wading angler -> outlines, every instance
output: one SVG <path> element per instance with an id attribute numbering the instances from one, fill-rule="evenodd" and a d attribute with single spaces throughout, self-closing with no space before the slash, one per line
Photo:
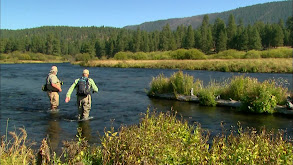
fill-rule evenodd
<path id="1" fill-rule="evenodd" d="M 76 89 L 77 100 L 78 112 L 78 120 L 87 120 L 89 117 L 89 113 L 91 109 L 91 100 L 92 102 L 91 95 L 91 88 L 93 92 L 98 92 L 98 88 L 95 83 L 93 79 L 89 78 L 89 70 L 85 69 L 83 72 L 82 77 L 78 79 L 76 79 L 67 92 L 65 101 L 67 104 L 70 100 L 71 95 L 74 89 Z"/>

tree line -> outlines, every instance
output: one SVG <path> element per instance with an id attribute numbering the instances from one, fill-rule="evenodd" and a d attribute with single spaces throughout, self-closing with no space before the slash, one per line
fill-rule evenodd
<path id="1" fill-rule="evenodd" d="M 146 52 L 176 50 L 181 48 L 188 49 L 196 48 L 207 54 L 211 54 L 230 49 L 234 49 L 243 51 L 254 50 L 260 50 L 273 47 L 288 46 L 293 46 L 293 18 L 289 17 L 285 22 L 280 19 L 279 23 L 272 24 L 260 22 L 256 22 L 252 25 L 244 26 L 241 20 L 236 23 L 234 16 L 231 14 L 226 24 L 220 17 L 215 20 L 214 24 L 210 24 L 208 15 L 204 16 L 201 26 L 193 30 L 191 25 L 187 27 L 183 25 L 178 26 L 176 30 L 171 30 L 169 24 L 165 25 L 162 30 L 158 31 L 149 32 L 139 29 L 135 30 L 107 27 L 78 27 L 50 26 L 30 29 L 16 30 L 1 30 L 1 38 L 0 53 L 9 53 L 15 51 L 39 53 L 60 56 L 69 55 L 76 56 L 82 54 L 87 54 L 91 58 L 96 57 L 100 58 L 103 57 L 112 58 L 116 53 L 129 51 L 132 52 Z"/>

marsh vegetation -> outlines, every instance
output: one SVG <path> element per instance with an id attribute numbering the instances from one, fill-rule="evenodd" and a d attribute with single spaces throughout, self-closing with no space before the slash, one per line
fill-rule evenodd
<path id="1" fill-rule="evenodd" d="M 210 106 L 216 106 L 216 97 L 227 100 L 231 99 L 236 100 L 241 102 L 242 104 L 241 110 L 245 111 L 261 113 L 274 113 L 274 108 L 278 105 L 285 105 L 287 96 L 290 95 L 288 89 L 284 87 L 286 80 L 278 80 L 272 79 L 260 82 L 255 78 L 240 76 L 235 76 L 222 82 L 217 82 L 213 80 L 205 87 L 200 79 L 196 79 L 192 76 L 185 74 L 181 71 L 175 73 L 169 78 L 161 74 L 156 77 L 154 77 L 150 83 L 150 88 L 148 91 L 148 95 L 168 94 L 172 94 L 176 96 L 177 94 L 186 95 L 193 95 L 198 96 L 200 105 Z M 192 88 L 193 93 L 190 93 Z"/>
<path id="2" fill-rule="evenodd" d="M 176 112 L 173 111 L 165 113 L 151 112 L 147 110 L 139 124 L 128 126 L 122 126 L 117 130 L 113 128 L 106 130 L 100 138 L 101 144 L 89 145 L 84 137 L 81 136 L 81 130 L 78 130 L 77 138 L 75 140 L 63 142 L 64 145 L 62 154 L 58 155 L 53 151 L 51 151 L 47 143 L 48 139 L 44 139 L 38 151 L 32 150 L 26 139 L 26 131 L 22 128 L 20 135 L 15 132 L 10 132 L 11 138 L 3 136 L 1 140 L 0 155 L 0 161 L 2 165 L 15 164 L 292 164 L 293 160 L 293 149 L 292 140 L 287 138 L 284 132 L 264 129 L 258 130 L 251 128 L 243 128 L 239 122 L 238 126 L 228 130 L 222 126 L 223 133 L 215 137 L 210 137 L 209 130 L 202 129 L 199 123 L 191 125 L 185 120 L 176 118 Z"/>

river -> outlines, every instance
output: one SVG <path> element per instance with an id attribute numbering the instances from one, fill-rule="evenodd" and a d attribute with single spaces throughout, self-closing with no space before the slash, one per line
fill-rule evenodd
<path id="1" fill-rule="evenodd" d="M 145 91 L 153 77 L 162 73 L 168 77 L 178 70 L 119 68 L 88 68 L 90 72 L 90 76 L 96 83 L 100 92 L 92 94 L 92 109 L 89 114 L 94 118 L 88 121 L 80 122 L 76 121 L 77 110 L 76 103 L 76 97 L 73 92 L 70 103 L 64 103 L 65 96 L 68 89 L 75 79 L 80 77 L 84 67 L 65 63 L 63 64 L 1 64 L 1 114 L 0 118 L 1 130 L 1 136 L 6 135 L 6 130 L 11 131 L 17 131 L 20 127 L 25 128 L 28 134 L 28 140 L 37 142 L 37 149 L 42 139 L 47 137 L 53 150 L 60 148 L 62 141 L 74 139 L 77 132 L 77 127 L 83 127 L 83 135 L 88 139 L 90 143 L 95 143 L 99 141 L 98 133 L 102 135 L 105 128 L 108 129 L 113 126 L 117 129 L 122 125 L 128 125 L 137 124 L 143 113 L 145 113 L 148 107 L 152 110 L 167 112 L 172 108 L 178 112 L 178 116 L 181 116 L 191 124 L 197 122 L 201 124 L 202 128 L 209 130 L 213 137 L 222 132 L 221 121 L 229 131 L 232 126 L 236 126 L 239 121 L 243 127 L 253 127 L 258 129 L 263 126 L 269 129 L 281 129 L 286 131 L 289 137 L 293 135 L 293 117 L 284 115 L 247 114 L 248 113 L 235 112 L 233 109 L 220 107 L 206 107 L 193 103 L 165 100 L 152 99 L 147 96 Z M 45 79 L 52 65 L 58 66 L 58 78 L 64 81 L 63 90 L 60 94 L 60 112 L 55 114 L 48 112 L 49 104 L 49 100 L 46 93 L 41 90 L 41 86 L 45 83 Z M 241 73 L 220 72 L 206 71 L 188 71 L 184 70 L 183 72 L 200 79 L 206 84 L 211 80 L 221 81 L 234 75 L 241 75 Z M 272 78 L 287 80 L 286 86 L 292 90 L 292 74 L 252 73 L 244 75 L 258 78 L 261 81 Z"/>

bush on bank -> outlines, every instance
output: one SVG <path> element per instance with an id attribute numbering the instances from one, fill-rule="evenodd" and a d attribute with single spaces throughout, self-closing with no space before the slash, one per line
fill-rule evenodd
<path id="1" fill-rule="evenodd" d="M 216 104 L 216 97 L 218 96 L 225 100 L 231 99 L 241 101 L 243 106 L 241 110 L 260 113 L 273 113 L 276 105 L 284 105 L 286 102 L 286 98 L 289 94 L 288 93 L 288 89 L 282 86 L 283 84 L 281 79 L 279 83 L 275 80 L 267 80 L 263 82 L 260 82 L 255 78 L 240 76 L 235 76 L 221 83 L 212 82 L 208 86 L 204 87 L 202 81 L 198 80 L 195 83 L 193 77 L 182 73 L 184 72 L 180 71 L 174 74 L 169 78 L 163 76 L 165 75 L 160 75 L 154 78 L 150 83 L 150 88 L 147 95 L 154 95 L 168 93 L 178 94 L 185 95 L 191 95 L 190 91 L 193 87 L 193 94 L 199 97 L 200 105 L 215 106 Z"/>
<path id="2" fill-rule="evenodd" d="M 240 51 L 232 49 L 219 52 L 219 53 L 211 55 L 207 55 L 198 49 L 180 49 L 172 51 L 158 52 L 146 52 L 148 53 L 140 52 L 135 52 L 137 53 L 129 52 L 119 52 L 114 55 L 114 59 L 119 60 L 164 60 L 168 59 L 179 60 L 190 59 L 194 60 L 213 59 L 247 59 L 270 58 L 292 58 L 293 56 L 293 52 L 292 48 L 287 48 L 286 47 L 282 48 L 270 49 L 261 51 L 255 50 L 251 50 L 246 52 L 244 51 Z"/>
<path id="3" fill-rule="evenodd" d="M 213 138 L 211 144 L 207 143 L 210 137 L 208 131 L 201 128 L 200 124 L 190 125 L 184 120 L 180 120 L 176 118 L 176 112 L 159 113 L 148 111 L 141 120 L 139 124 L 130 126 L 121 126 L 117 132 L 112 128 L 108 131 L 104 132 L 99 145 L 89 145 L 86 139 L 81 136 L 81 130 L 78 129 L 77 139 L 63 143 L 63 151 L 61 155 L 56 155 L 56 153 L 51 151 L 46 139 L 43 140 L 39 150 L 35 151 L 31 149 L 26 139 L 26 133 L 24 129 L 21 135 L 17 136 L 15 132 L 10 132 L 13 136 L 12 140 L 7 140 L 6 137 L 2 137 L 0 151 L 0 163 L 4 165 L 17 164 L 95 164 L 168 164 L 267 164 L 293 164 L 293 146 L 289 139 L 281 132 L 251 129 L 243 129 L 239 123 L 237 130 L 230 130 L 230 134 L 225 132 Z"/>
<path id="4" fill-rule="evenodd" d="M 67 60 L 65 58 L 60 56 L 48 55 L 40 53 L 25 52 L 16 51 L 6 54 L 0 54 L 0 60 L 4 61 L 5 62 L 16 62 L 20 60 L 26 61 L 30 60 L 35 61 L 63 61 Z"/>

